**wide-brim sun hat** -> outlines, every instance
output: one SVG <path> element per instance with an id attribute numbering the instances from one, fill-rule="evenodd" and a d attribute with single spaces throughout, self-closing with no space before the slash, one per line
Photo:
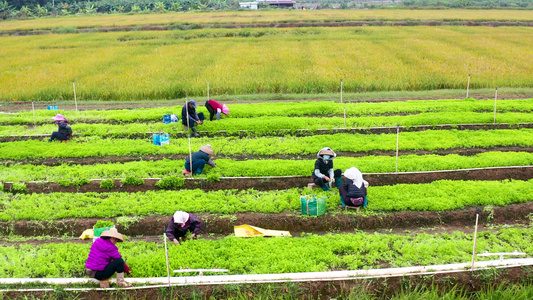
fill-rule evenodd
<path id="1" fill-rule="evenodd" d="M 214 154 L 214 150 L 212 149 L 210 144 L 205 145 L 201 146 L 200 145 L 199 150 L 209 155 L 213 155 Z"/>
<path id="2" fill-rule="evenodd" d="M 100 237 L 111 237 L 116 239 L 120 241 L 121 242 L 123 242 L 124 239 L 122 234 L 120 234 L 116 228 L 112 228 L 106 231 L 102 232 Z"/>
<path id="3" fill-rule="evenodd" d="M 195 100 L 191 100 L 190 99 L 189 104 L 192 104 L 194 108 L 197 108 L 197 105 Z"/>
<path id="4" fill-rule="evenodd" d="M 58 114 L 55 116 L 51 118 L 57 121 L 61 121 L 65 120 L 65 119 L 62 114 Z"/>
<path id="5" fill-rule="evenodd" d="M 335 155 L 333 151 L 328 149 L 324 149 L 320 151 L 319 154 L 320 155 L 328 155 L 333 156 Z"/>

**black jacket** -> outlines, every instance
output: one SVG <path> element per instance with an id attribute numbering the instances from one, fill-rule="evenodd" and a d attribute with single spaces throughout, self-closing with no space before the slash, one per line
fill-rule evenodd
<path id="1" fill-rule="evenodd" d="M 64 122 L 62 122 L 58 124 L 58 133 L 59 133 L 70 138 L 71 134 L 72 134 L 72 130 L 70 126 L 66 123 Z"/>
<path id="2" fill-rule="evenodd" d="M 323 159 L 324 158 L 318 158 L 315 162 L 315 166 L 312 173 L 312 178 L 317 178 L 317 177 L 314 172 L 314 170 L 318 169 L 320 172 L 320 173 L 326 175 L 324 176 L 329 176 L 329 170 L 333 168 L 333 161 L 332 159 L 328 160 L 328 163 L 326 164 Z"/>
<path id="3" fill-rule="evenodd" d="M 357 198 L 364 197 L 367 195 L 367 191 L 365 186 L 363 183 L 360 188 L 353 184 L 353 181 L 349 179 L 345 179 L 344 187 L 347 193 L 347 196 L 351 198 Z"/>

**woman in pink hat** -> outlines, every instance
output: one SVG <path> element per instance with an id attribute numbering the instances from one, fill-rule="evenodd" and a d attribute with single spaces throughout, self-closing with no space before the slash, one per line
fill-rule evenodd
<path id="1" fill-rule="evenodd" d="M 224 104 L 222 104 L 214 100 L 210 99 L 205 103 L 205 105 L 210 114 L 210 121 L 213 121 L 213 119 L 216 113 L 216 120 L 220 120 L 221 113 L 223 113 L 227 116 L 229 112 L 229 108 Z"/>
<path id="2" fill-rule="evenodd" d="M 68 140 L 70 139 L 72 134 L 72 130 L 70 126 L 68 124 L 68 120 L 64 118 L 62 114 L 58 114 L 54 117 L 51 118 L 56 121 L 55 124 L 58 125 L 58 131 L 54 131 L 51 136 L 49 140 L 49 142 L 50 142 L 56 139 L 59 140 L 63 141 Z"/>

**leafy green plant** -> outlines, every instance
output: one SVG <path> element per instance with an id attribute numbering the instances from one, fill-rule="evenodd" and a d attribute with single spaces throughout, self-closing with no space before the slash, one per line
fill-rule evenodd
<path id="1" fill-rule="evenodd" d="M 79 180 L 74 180 L 73 183 L 75 186 L 79 188 L 80 187 L 86 184 L 88 184 L 91 182 L 87 179 L 77 179 Z"/>
<path id="2" fill-rule="evenodd" d="M 68 187 L 73 185 L 73 182 L 70 180 L 60 180 L 56 181 L 56 183 L 65 187 Z"/>
<path id="3" fill-rule="evenodd" d="M 128 230 L 130 226 L 138 222 L 141 218 L 142 217 L 136 216 L 131 217 L 127 216 L 121 216 L 116 219 L 116 223 L 121 226 L 124 230 Z"/>
<path id="4" fill-rule="evenodd" d="M 3 192 L 4 190 L 4 183 L 2 182 L 0 182 L 0 192 Z"/>
<path id="5" fill-rule="evenodd" d="M 157 182 L 155 185 L 161 189 L 167 189 L 167 190 L 171 189 L 175 189 L 183 186 L 185 182 L 185 179 L 183 178 L 178 177 L 174 176 L 169 176 L 171 177 L 166 177 Z"/>
<path id="6" fill-rule="evenodd" d="M 120 182 L 124 185 L 130 185 L 139 186 L 145 183 L 144 179 L 140 178 L 130 175 L 128 175 L 128 176 Z"/>
<path id="7" fill-rule="evenodd" d="M 219 182 L 220 180 L 220 173 L 215 172 L 211 172 L 207 174 L 206 179 L 209 182 Z"/>
<path id="8" fill-rule="evenodd" d="M 98 220 L 94 226 L 95 228 L 99 228 L 110 227 L 114 225 L 114 222 L 110 221 L 100 220 L 99 221 Z"/>
<path id="9" fill-rule="evenodd" d="M 113 188 L 114 188 L 115 184 L 114 183 L 114 179 L 105 179 L 100 182 L 100 188 L 104 188 L 109 190 Z"/>
<path id="10" fill-rule="evenodd" d="M 10 190 L 13 193 L 26 193 L 28 191 L 27 187 L 25 183 L 14 182 Z"/>

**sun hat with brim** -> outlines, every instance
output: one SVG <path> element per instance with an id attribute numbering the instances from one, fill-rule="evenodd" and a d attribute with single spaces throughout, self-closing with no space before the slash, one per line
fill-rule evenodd
<path id="1" fill-rule="evenodd" d="M 195 100 L 191 100 L 190 99 L 189 104 L 192 104 L 194 108 L 197 108 L 197 105 Z"/>
<path id="2" fill-rule="evenodd" d="M 123 242 L 123 235 L 118 232 L 116 228 L 112 228 L 106 231 L 102 232 L 100 237 L 110 237 L 115 238 L 121 242 Z"/>
<path id="3" fill-rule="evenodd" d="M 333 151 L 328 149 L 324 149 L 320 151 L 319 154 L 320 155 L 328 155 L 333 156 L 335 155 Z"/>
<path id="4" fill-rule="evenodd" d="M 55 116 L 51 118 L 57 121 L 61 121 L 65 120 L 65 119 L 62 114 L 58 114 Z"/>
<path id="5" fill-rule="evenodd" d="M 214 150 L 212 149 L 210 144 L 205 145 L 201 146 L 200 145 L 199 150 L 209 155 L 213 155 L 214 154 Z"/>

